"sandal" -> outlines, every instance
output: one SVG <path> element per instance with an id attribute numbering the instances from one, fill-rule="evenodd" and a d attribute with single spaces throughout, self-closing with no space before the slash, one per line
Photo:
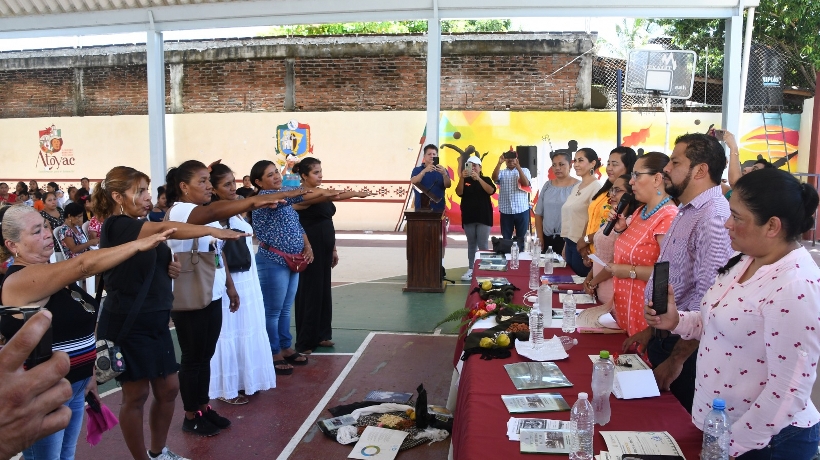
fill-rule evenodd
<path id="1" fill-rule="evenodd" d="M 240 393 L 237 397 L 228 399 L 227 398 L 219 397 L 217 399 L 228 404 L 235 405 L 243 405 L 248 403 L 249 402 L 248 398 L 241 394 Z"/>
<path id="2" fill-rule="evenodd" d="M 294 352 L 293 354 L 284 357 L 285 360 L 292 365 L 308 365 L 308 357 L 304 354 L 298 352 Z M 300 357 L 305 359 L 301 360 L 299 359 Z"/>
<path id="3" fill-rule="evenodd" d="M 291 364 L 287 361 L 283 359 L 284 360 L 278 360 L 274 361 L 275 374 L 280 375 L 291 375 L 293 372 L 293 367 L 285 367 L 287 368 L 277 367 L 278 366 L 288 366 Z"/>
<path id="4" fill-rule="evenodd" d="M 325 340 L 320 342 L 319 341 L 319 346 L 324 347 L 334 347 L 335 345 L 335 343 L 333 341 L 329 340 Z"/>

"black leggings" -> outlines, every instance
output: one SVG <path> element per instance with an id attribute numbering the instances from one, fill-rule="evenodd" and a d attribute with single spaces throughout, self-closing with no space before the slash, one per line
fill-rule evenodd
<path id="1" fill-rule="evenodd" d="M 181 358 L 179 375 L 180 389 L 184 410 L 188 412 L 195 412 L 209 402 L 210 368 L 210 361 L 214 354 L 221 328 L 222 320 L 222 302 L 221 298 L 212 302 L 202 310 L 172 312 L 171 316 L 175 325 L 181 352 Z"/>

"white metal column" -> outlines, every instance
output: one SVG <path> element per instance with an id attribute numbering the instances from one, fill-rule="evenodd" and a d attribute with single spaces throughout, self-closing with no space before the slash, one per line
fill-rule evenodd
<path id="1" fill-rule="evenodd" d="M 151 189 L 154 190 L 165 183 L 165 176 L 167 168 L 165 125 L 165 71 L 163 37 L 162 33 L 150 29 L 147 33 L 147 74 L 150 165 Z"/>
<path id="2" fill-rule="evenodd" d="M 437 1 L 434 10 L 434 18 L 428 21 L 427 73 L 427 106 L 426 143 L 438 145 L 439 135 L 440 95 L 441 61 L 441 32 L 439 15 L 437 7 Z"/>
<path id="3" fill-rule="evenodd" d="M 739 136 L 741 110 L 742 103 L 740 99 L 741 95 L 740 87 L 741 71 L 743 19 L 742 15 L 743 11 L 739 9 L 739 15 L 726 19 L 726 26 L 724 50 L 723 101 L 722 128 L 731 132 Z"/>

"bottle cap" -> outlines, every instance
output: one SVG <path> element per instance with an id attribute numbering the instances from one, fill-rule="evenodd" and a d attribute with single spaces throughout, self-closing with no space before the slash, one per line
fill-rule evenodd
<path id="1" fill-rule="evenodd" d="M 723 399 L 719 398 L 715 398 L 712 405 L 713 409 L 720 410 L 724 410 L 725 408 L 725 402 Z"/>
<path id="2" fill-rule="evenodd" d="M 567 293 L 569 295 L 573 295 L 573 290 L 568 290 Z"/>
<path id="3" fill-rule="evenodd" d="M 588 399 L 588 394 L 585 392 L 580 392 L 578 395 L 578 399 L 580 399 L 584 400 Z"/>
<path id="4" fill-rule="evenodd" d="M 599 357 L 602 359 L 609 359 L 610 353 L 606 350 L 601 350 L 599 354 Z"/>

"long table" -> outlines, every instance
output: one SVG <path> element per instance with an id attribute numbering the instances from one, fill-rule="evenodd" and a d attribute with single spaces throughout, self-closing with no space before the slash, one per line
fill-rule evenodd
<path id="1" fill-rule="evenodd" d="M 579 391 L 591 394 L 592 363 L 588 355 L 597 355 L 601 349 L 619 353 L 625 335 L 616 334 L 571 334 L 580 342 L 568 352 L 569 358 L 555 362 L 573 384 L 570 388 L 527 390 L 516 390 L 502 365 L 528 360 L 520 357 L 513 348 L 509 359 L 482 360 L 474 354 L 465 361 L 460 373 L 456 411 L 452 436 L 454 458 L 458 460 L 526 458 L 519 451 L 519 443 L 507 440 L 506 425 L 510 416 L 570 420 L 570 411 L 510 415 L 499 397 L 504 394 L 520 394 L 546 392 L 561 393 L 570 406 L 576 402 Z M 594 440 L 594 453 L 608 449 L 598 431 L 667 431 L 674 437 L 688 460 L 698 460 L 703 434 L 693 424 L 690 416 L 670 392 L 662 392 L 660 397 L 632 400 L 621 400 L 610 397 L 612 412 L 610 423 L 602 427 L 597 424 Z M 528 284 L 529 261 L 521 261 L 519 270 L 500 272 L 478 271 L 476 262 L 471 289 L 476 285 L 475 276 L 503 276 L 522 290 L 516 292 L 514 303 L 521 303 Z M 561 334 L 560 329 L 546 329 L 545 338 Z M 555 274 L 572 274 L 569 268 L 555 268 Z M 478 299 L 477 294 L 470 294 L 466 301 L 468 305 Z M 463 342 L 461 338 L 456 348 L 456 354 L 460 355 Z M 554 294 L 553 304 L 558 306 L 558 294 Z"/>

